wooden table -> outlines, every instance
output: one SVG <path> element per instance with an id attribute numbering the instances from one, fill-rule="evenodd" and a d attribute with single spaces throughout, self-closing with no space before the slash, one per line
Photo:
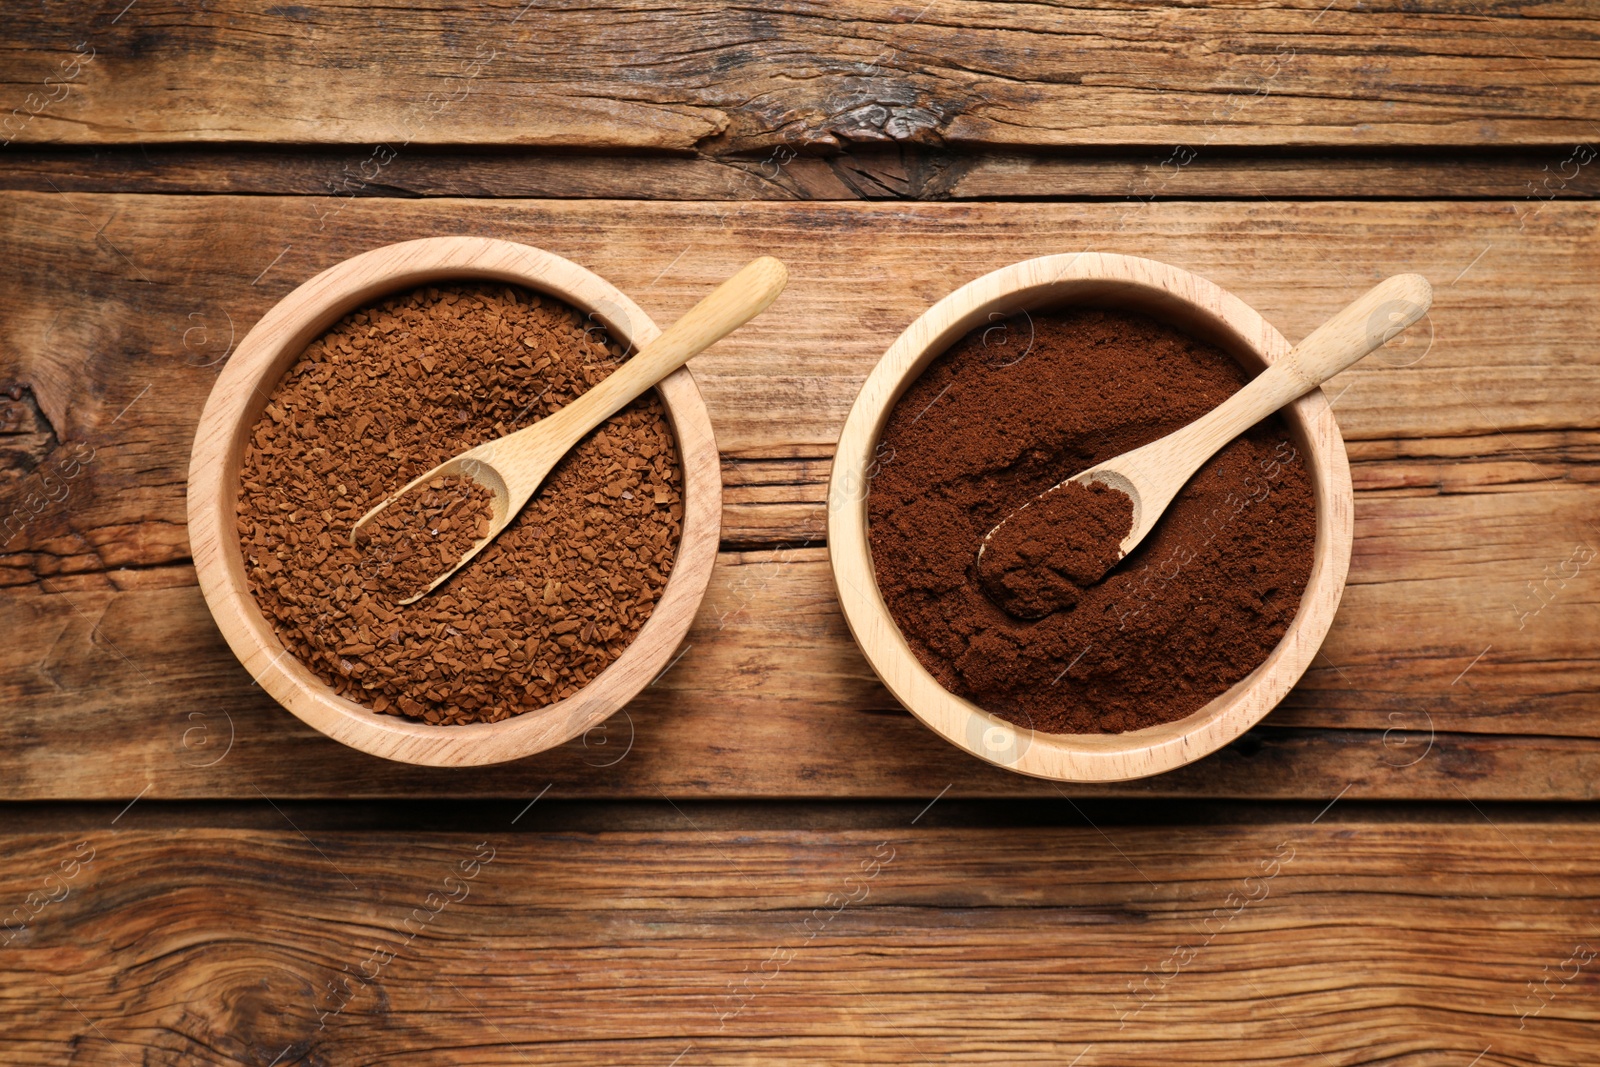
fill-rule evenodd
<path id="1" fill-rule="evenodd" d="M 1595 5 L 1293 0 L 1281 6 L 908 4 L 462 5 L 460 10 L 134 0 L 48 6 L 35 0 L 7 10 L 0 258 L 0 600 L 1 1061 L 10 1064 L 522 1064 L 877 1063 L 1578 1065 L 1600 1060 L 1599 657 L 1599 311 L 1600 11 Z M 752 254 L 780 253 L 794 280 L 775 310 L 691 364 L 717 424 L 727 496 L 721 565 L 681 659 L 621 716 L 558 751 L 485 771 L 428 771 L 380 761 L 323 740 L 264 697 L 222 643 L 195 586 L 184 530 L 184 478 L 196 416 L 230 348 L 270 305 L 317 270 L 384 242 L 451 232 L 511 238 L 554 250 L 606 276 L 664 324 Z M 1151 256 L 1214 278 L 1296 338 L 1382 275 L 1419 270 L 1436 284 L 1435 310 L 1417 334 L 1329 384 L 1356 478 L 1356 542 L 1348 591 L 1322 656 L 1285 704 L 1240 742 L 1179 772 L 1123 785 L 1067 789 L 994 770 L 940 741 L 891 701 L 850 641 L 829 586 L 822 523 L 830 449 L 858 385 L 892 338 L 930 302 L 982 272 L 1025 257 L 1083 248 Z"/>

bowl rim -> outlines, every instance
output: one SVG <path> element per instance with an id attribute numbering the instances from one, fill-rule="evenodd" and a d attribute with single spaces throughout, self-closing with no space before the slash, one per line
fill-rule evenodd
<path id="1" fill-rule="evenodd" d="M 433 725 L 375 712 L 335 692 L 285 649 L 249 591 L 236 526 L 239 472 L 245 442 L 283 374 L 314 339 L 349 312 L 389 295 L 449 281 L 502 281 L 558 298 L 596 318 L 618 337 L 639 348 L 661 331 L 627 295 L 596 274 L 558 255 L 525 244 L 474 236 L 445 236 L 388 244 L 343 260 L 304 282 L 270 308 L 242 340 L 211 390 L 196 430 L 188 476 L 187 517 L 192 554 L 203 597 L 232 651 L 257 683 L 291 713 L 323 734 L 360 751 L 400 762 L 430 766 L 486 765 L 521 758 L 556 746 L 600 724 L 651 683 L 683 640 L 708 586 L 720 539 L 721 497 L 720 458 L 704 400 L 688 368 L 681 368 L 657 384 L 678 449 L 682 475 L 683 515 L 674 566 L 649 618 L 623 653 L 577 693 L 556 703 L 493 723 Z"/>
<path id="2" fill-rule="evenodd" d="M 918 719 L 953 744 L 993 764 L 1025 775 L 1074 782 L 1124 781 L 1177 769 L 1235 740 L 1277 706 L 1308 667 L 1331 626 L 1347 577 L 1353 534 L 1353 492 L 1344 441 L 1320 387 L 1283 409 L 1311 475 L 1318 523 L 1311 572 L 1293 622 L 1266 659 L 1232 687 L 1184 719 L 1121 734 L 1052 734 L 1019 727 L 944 689 L 915 656 L 887 609 L 875 581 L 867 535 L 866 505 L 879 438 L 899 397 L 939 354 L 993 314 L 1048 307 L 1085 306 L 1129 308 L 1184 321 L 1179 328 L 1220 345 L 1249 369 L 1258 371 L 1291 350 L 1288 341 L 1252 307 L 1204 277 L 1158 261 L 1126 255 L 1088 252 L 1045 256 L 1010 264 L 967 283 L 925 310 L 888 349 L 863 384 L 840 435 L 829 482 L 827 529 L 831 569 L 847 624 L 878 678 Z"/>

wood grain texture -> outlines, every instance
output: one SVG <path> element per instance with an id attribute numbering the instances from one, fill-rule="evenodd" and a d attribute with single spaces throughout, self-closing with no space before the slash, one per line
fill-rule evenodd
<path id="1" fill-rule="evenodd" d="M 1556 144 L 1591 139 L 1600 105 L 1595 11 L 1585 4 L 1489 4 L 1458 0 L 1399 6 L 1297 0 L 1282 6 L 1246 9 L 1133 2 L 1095 10 L 1067 5 L 990 5 L 961 0 L 928 4 L 786 2 L 759 9 L 698 2 L 671 11 L 636 3 L 548 6 L 503 0 L 458 11 L 292 5 L 268 7 L 223 0 L 198 8 L 171 0 L 145 0 L 124 13 L 122 0 L 78 5 L 68 18 L 38 0 L 14 8 L 0 59 L 14 110 L 6 135 L 18 141 L 105 144 L 146 142 L 443 143 L 714 151 L 886 141 L 994 145 Z M 93 59 L 63 69 L 74 54 Z"/>
<path id="2" fill-rule="evenodd" d="M 1026 152 L 913 144 L 856 144 L 824 156 L 753 151 L 742 156 L 594 155 L 507 146 L 416 146 L 388 161 L 375 177 L 360 170 L 370 151 L 343 146 L 213 145 L 55 146 L 18 144 L 7 148 L 0 188 L 44 192 L 142 192 L 393 197 L 449 196 L 486 198 L 744 200 L 1124 198 L 1132 200 L 1218 198 L 1591 199 L 1600 194 L 1600 167 L 1578 163 L 1588 155 L 1580 146 L 1423 150 L 1367 145 L 1336 151 L 1211 147 L 1204 151 L 1160 147 Z"/>
<path id="3" fill-rule="evenodd" d="M 10 590 L 0 602 L 0 630 L 10 638 L 0 677 L 0 738 L 15 756 L 1 785 L 3 799 L 173 798 L 281 796 L 304 797 L 532 796 L 550 784 L 553 797 L 932 797 L 949 785 L 953 796 L 1056 796 L 1054 786 L 990 767 L 953 747 L 915 721 L 876 681 L 845 629 L 821 548 L 723 555 L 695 626 L 675 664 L 619 716 L 559 748 L 515 764 L 464 770 L 414 768 L 363 755 L 328 740 L 286 713 L 256 687 L 223 642 L 186 567 L 174 566 L 56 579 Z M 1206 796 L 1325 801 L 1347 789 L 1351 798 L 1600 800 L 1600 749 L 1587 682 L 1594 601 L 1552 607 L 1540 627 L 1562 635 L 1551 644 L 1561 666 L 1517 645 L 1486 657 L 1452 685 L 1482 645 L 1458 655 L 1412 653 L 1412 642 L 1475 640 L 1451 616 L 1459 601 L 1438 602 L 1411 583 L 1397 583 L 1387 607 L 1404 627 L 1426 620 L 1451 633 L 1407 635 L 1400 652 L 1384 619 L 1353 585 L 1320 657 L 1282 708 L 1233 745 L 1186 768 L 1132 784 L 1071 787 L 1075 795 Z"/>
<path id="4" fill-rule="evenodd" d="M 1288 1064 L 1589 1065 L 1600 1012 L 1594 958 L 1600 858 L 1591 823 L 1340 821 L 1338 808 L 1317 821 L 1241 826 L 696 831 L 586 833 L 510 833 L 517 806 L 507 805 L 505 830 L 480 836 L 238 830 L 119 830 L 5 835 L 0 894 L 12 920 L 0 975 L 0 1045 L 9 1064 L 378 1064 L 960 1063 L 1201 1064 L 1253 1061 Z"/>
<path id="5" fill-rule="evenodd" d="M 1600 139 L 1600 60 L 1593 3 L 1291 1 L 1286 6 L 808 3 L 395 6 L 32 0 L 7 8 L 0 58 L 0 259 L 0 547 L 0 800 L 69 800 L 59 821 L 16 803 L 0 850 L 0 1062 L 31 1066 L 813 1063 L 1587 1065 L 1596 1059 L 1600 847 L 1587 809 L 1542 815 L 1488 800 L 1600 800 L 1600 693 L 1595 322 L 1600 223 L 1592 145 Z M 876 683 L 844 627 L 825 564 L 826 485 L 833 444 L 856 390 L 891 339 L 932 301 L 981 273 L 1022 258 L 1086 248 L 1151 256 L 1204 274 L 1249 301 L 1293 341 L 1379 276 L 1416 269 L 1440 290 L 1425 343 L 1391 347 L 1329 388 L 1352 461 L 1356 522 L 1350 584 L 1321 656 L 1265 723 L 1204 761 L 1143 783 L 1073 788 L 1101 825 L 958 828 L 954 797 L 1004 797 L 1066 817 L 1059 789 L 983 765 L 923 728 Z M 339 260 L 389 241 L 453 232 L 505 237 L 552 249 L 606 276 L 664 324 L 749 256 L 778 249 L 795 270 L 789 306 L 693 364 L 724 449 L 724 550 L 681 658 L 620 716 L 534 759 L 483 769 L 408 768 L 336 745 L 278 707 L 234 660 L 200 598 L 183 526 L 183 472 L 204 397 L 245 331 L 291 287 Z M 415 833 L 410 812 L 449 821 L 453 797 L 471 797 L 483 835 Z M 382 809 L 386 832 L 330 832 L 289 800 L 332 798 L 330 825 Z M 544 805 L 560 798 L 601 798 L 592 826 L 565 823 Z M 842 799 L 741 816 L 735 797 Z M 1186 813 L 1178 825 L 1111 825 L 1136 805 Z M 1198 813 L 1205 797 L 1301 801 Z M 912 198 L 942 205 L 808 203 Z M 64 85 L 61 62 L 94 54 Z"/>
<path id="6" fill-rule="evenodd" d="M 1417 269 L 1437 284 L 1431 346 L 1379 352 L 1329 386 L 1357 488 L 1351 581 L 1322 653 L 1282 707 L 1238 746 L 1144 788 L 1165 794 L 1327 798 L 1354 781 L 1354 796 L 1591 799 L 1600 776 L 1600 669 L 1589 637 L 1600 625 L 1600 589 L 1582 546 L 1597 547 L 1594 418 L 1600 379 L 1592 342 L 1597 208 L 1573 203 L 734 205 L 169 197 L 23 193 L 0 197 L 7 244 L 0 270 L 13 297 L 0 326 L 0 422 L 0 526 L 14 519 L 0 561 L 7 647 L 0 659 L 0 736 L 21 754 L 2 785 L 8 798 L 131 797 L 153 781 L 151 796 L 252 796 L 251 781 L 289 796 L 526 795 L 554 780 L 570 795 L 784 795 L 931 796 L 946 784 L 973 795 L 1027 794 L 1040 787 L 980 766 L 920 728 L 874 683 L 841 624 L 823 560 L 826 480 L 833 443 L 860 382 L 896 334 L 932 301 L 985 270 L 1049 251 L 1092 246 L 1167 259 L 1211 278 L 1251 303 L 1293 340 L 1305 334 L 1366 277 Z M 793 273 L 782 316 L 766 315 L 691 364 L 724 451 L 725 551 L 683 660 L 630 710 L 638 738 L 626 762 L 605 769 L 598 733 L 530 763 L 479 776 L 410 772 L 337 751 L 268 702 L 226 652 L 194 588 L 183 526 L 183 473 L 200 408 L 230 344 L 292 285 L 349 254 L 408 236 L 469 231 L 537 241 L 598 271 L 665 322 L 750 256 L 781 247 Z M 224 763 L 207 769 L 204 742 L 226 728 L 229 715 L 238 740 Z"/>
<path id="7" fill-rule="evenodd" d="M 1589 309 L 1600 255 L 1592 238 L 1600 213 L 1592 204 L 1531 200 L 1478 203 L 1321 203 L 885 204 L 404 201 L 343 198 L 188 197 L 11 193 L 0 199 L 9 255 L 0 267 L 20 309 L 2 324 L 6 382 L 26 383 L 62 441 L 98 433 L 150 382 L 152 391 L 122 418 L 172 424 L 235 339 L 293 285 L 351 254 L 404 238 L 464 232 L 529 240 L 592 269 L 630 294 L 658 320 L 668 321 L 751 256 L 781 248 L 793 270 L 783 317 L 765 317 L 693 363 L 725 453 L 741 456 L 827 454 L 864 375 L 900 330 L 934 301 L 980 274 L 1018 260 L 1064 251 L 1114 251 L 1160 259 L 1203 275 L 1242 297 L 1294 341 L 1330 315 L 1348 292 L 1404 270 L 1428 275 L 1440 292 L 1428 323 L 1342 378 L 1337 417 L 1346 439 L 1441 437 L 1586 428 L 1600 379 L 1592 358 Z M 187 427 L 170 442 L 186 452 Z"/>
<path id="8" fill-rule="evenodd" d="M 1577 161 L 1588 158 L 1588 152 L 1575 146 L 1519 152 L 1469 153 L 1457 157 L 1443 151 L 1395 153 L 1268 155 L 1234 151 L 1169 149 L 1142 156 L 1103 159 L 993 151 L 948 164 L 947 177 L 936 185 L 940 198 L 965 199 L 1126 196 L 1138 199 L 1228 197 L 1347 199 L 1365 197 L 1388 199 L 1523 198 L 1585 198 L 1600 192 L 1600 170 Z"/>

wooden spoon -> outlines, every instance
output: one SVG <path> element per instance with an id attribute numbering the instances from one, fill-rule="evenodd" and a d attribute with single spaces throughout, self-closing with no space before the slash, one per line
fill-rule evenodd
<path id="1" fill-rule="evenodd" d="M 606 378 L 565 407 L 527 427 L 465 451 L 417 477 L 362 516 L 351 530 L 350 542 L 353 546 L 360 531 L 375 517 L 420 484 L 441 476 L 461 475 L 481 484 L 493 494 L 489 532 L 420 592 L 398 603 L 408 605 L 426 595 L 468 562 L 505 529 L 539 487 L 556 463 L 591 430 L 692 358 L 766 309 L 784 289 L 788 271 L 775 257 L 760 257 L 747 264 Z"/>
<path id="2" fill-rule="evenodd" d="M 1381 346 L 1422 317 L 1431 305 L 1432 290 L 1428 281 L 1417 273 L 1389 277 L 1350 304 L 1219 406 L 1193 422 L 1153 442 L 1075 474 L 1012 512 L 986 534 L 978 550 L 980 579 L 999 604 L 1020 617 L 1039 617 L 1067 604 L 1063 601 L 1051 602 L 1051 593 L 1031 607 L 996 586 L 1002 574 L 982 565 L 985 551 L 995 537 L 1017 513 L 1045 502 L 1068 485 L 1100 483 L 1132 498 L 1132 526 L 1116 553 L 1100 551 L 1098 573 L 1075 573 L 1070 580 L 1077 585 L 1092 584 L 1142 542 L 1182 487 L 1200 467 L 1225 444 L 1268 415 L 1315 388 Z"/>

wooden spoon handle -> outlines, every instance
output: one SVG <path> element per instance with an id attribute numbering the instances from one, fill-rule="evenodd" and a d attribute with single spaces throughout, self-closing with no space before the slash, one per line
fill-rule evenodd
<path id="1" fill-rule="evenodd" d="M 1128 492 L 1136 500 L 1133 527 L 1121 545 L 1124 556 L 1132 551 L 1150 531 L 1180 489 L 1207 460 L 1230 441 L 1268 415 L 1311 390 L 1389 340 L 1422 317 L 1431 305 L 1431 286 L 1421 275 L 1403 274 L 1385 280 L 1340 311 L 1279 360 L 1212 411 L 1177 431 L 1075 477 L 1079 480 L 1103 482 Z"/>
<path id="2" fill-rule="evenodd" d="M 1325 322 L 1290 352 L 1211 412 L 1170 436 L 1169 458 L 1183 457 L 1183 471 L 1172 470 L 1179 487 L 1217 450 L 1260 420 L 1313 389 L 1384 344 L 1422 317 L 1431 306 L 1432 288 L 1426 278 L 1417 274 L 1400 274 L 1384 280 Z"/>
<path id="3" fill-rule="evenodd" d="M 543 435 L 553 434 L 565 440 L 569 446 L 693 357 L 765 310 L 783 290 L 787 279 L 787 268 L 774 257 L 757 257 L 714 290 L 614 372 L 545 421 L 556 420 L 560 428 L 545 424 Z"/>
<path id="4" fill-rule="evenodd" d="M 1319 327 L 1273 367 L 1302 377 L 1309 383 L 1296 397 L 1309 391 L 1370 353 L 1422 318 L 1431 305 L 1432 289 L 1427 279 L 1418 274 L 1401 274 L 1389 278 L 1375 286 Z"/>

